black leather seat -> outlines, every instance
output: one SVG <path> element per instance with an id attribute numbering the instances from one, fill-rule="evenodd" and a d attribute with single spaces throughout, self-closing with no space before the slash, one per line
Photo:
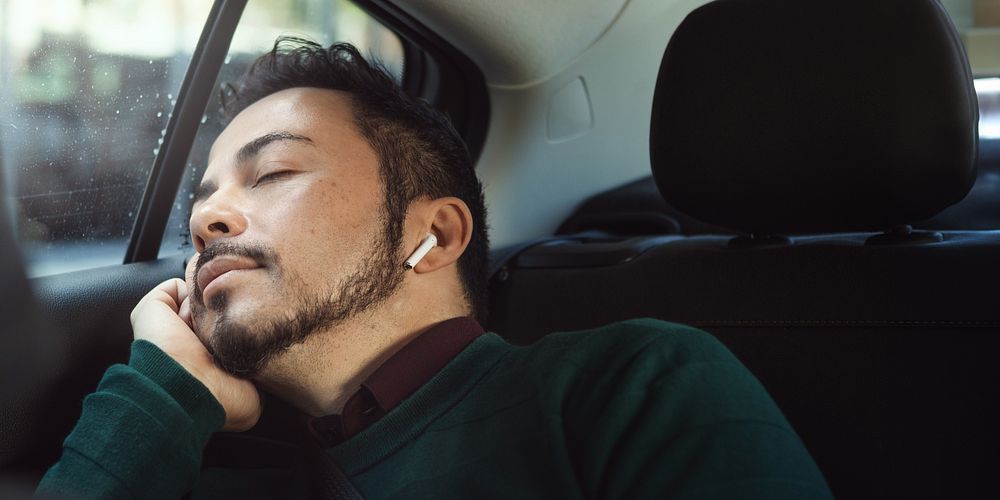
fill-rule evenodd
<path id="1" fill-rule="evenodd" d="M 834 2 L 791 0 L 719 0 L 693 11 L 676 31 L 663 58 L 652 115 L 651 154 L 654 177 L 665 198 L 684 214 L 733 232 L 739 236 L 648 236 L 621 238 L 591 234 L 557 237 L 519 252 L 494 276 L 490 328 L 524 344 L 552 331 L 580 329 L 631 317 L 648 316 L 700 326 L 726 343 L 763 382 L 802 437 L 838 497 L 979 497 L 998 494 L 992 471 L 998 470 L 1000 373 L 1000 309 L 995 284 L 1000 283 L 1000 232 L 911 232 L 906 224 L 928 218 L 963 198 L 975 176 L 977 103 L 964 50 L 946 14 L 935 0 L 881 0 Z"/>

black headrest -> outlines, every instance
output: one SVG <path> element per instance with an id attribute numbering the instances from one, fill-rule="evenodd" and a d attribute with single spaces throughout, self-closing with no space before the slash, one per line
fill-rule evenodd
<path id="1" fill-rule="evenodd" d="M 965 197 L 976 177 L 978 105 L 964 48 L 946 12 L 936 0 L 716 0 L 693 11 L 675 31 L 663 56 L 652 110 L 651 153 L 653 173 L 661 193 L 676 208 L 706 222 L 748 233 L 792 233 L 879 230 L 928 218 Z"/>

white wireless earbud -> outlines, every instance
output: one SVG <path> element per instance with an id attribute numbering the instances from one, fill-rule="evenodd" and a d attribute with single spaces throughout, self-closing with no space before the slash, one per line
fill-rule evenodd
<path id="1" fill-rule="evenodd" d="M 428 234 L 421 244 L 407 259 L 404 264 L 405 269 L 413 269 L 417 264 L 431 249 L 437 245 L 437 240 L 436 236 L 432 234 Z"/>

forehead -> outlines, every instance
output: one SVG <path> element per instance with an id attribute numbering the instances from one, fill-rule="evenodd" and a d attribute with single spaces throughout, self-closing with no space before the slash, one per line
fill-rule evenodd
<path id="1" fill-rule="evenodd" d="M 315 88 L 291 88 L 274 93 L 252 104 L 238 114 L 217 138 L 211 149 L 206 177 L 210 176 L 214 171 L 231 163 L 240 147 L 259 137 L 275 133 L 290 133 L 307 137 L 322 150 L 345 154 L 355 149 L 367 147 L 367 142 L 361 137 L 353 123 L 352 103 L 349 94 L 339 91 Z"/>

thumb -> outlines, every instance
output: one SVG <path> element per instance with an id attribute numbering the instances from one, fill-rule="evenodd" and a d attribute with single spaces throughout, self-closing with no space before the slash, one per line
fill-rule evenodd
<path id="1" fill-rule="evenodd" d="M 192 314 L 190 302 L 190 296 L 184 298 L 179 308 L 178 315 L 187 325 L 187 326 L 193 330 Z"/>

